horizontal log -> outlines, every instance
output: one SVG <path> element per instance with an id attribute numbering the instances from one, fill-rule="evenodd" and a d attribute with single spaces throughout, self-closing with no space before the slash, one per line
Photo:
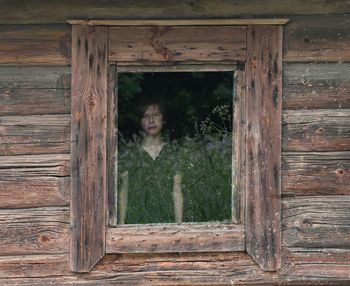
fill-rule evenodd
<path id="1" fill-rule="evenodd" d="M 320 84 L 328 84 L 341 83 L 349 80 L 350 76 L 350 63 L 285 63 L 283 67 L 283 75 L 284 85 L 299 84 L 307 85 Z"/>
<path id="2" fill-rule="evenodd" d="M 130 225 L 121 225 L 115 228 L 109 228 L 106 237 L 106 243 L 107 253 L 130 253 L 165 252 L 211 252 L 234 251 L 244 251 L 245 247 L 244 230 L 242 226 L 238 225 L 212 224 L 187 224 L 175 225 L 168 226 L 150 225 L 140 225 L 136 226 Z"/>
<path id="3" fill-rule="evenodd" d="M 12 255 L 35 254 L 46 254 L 69 253 L 69 209 L 66 207 L 45 207 L 47 208 L 9 210 L 11 209 L 0 209 L 0 226 L 1 230 L 0 235 L 0 239 L 2 242 L 0 246 L 0 255 Z"/>
<path id="4" fill-rule="evenodd" d="M 304 110 L 300 111 L 296 110 L 286 110 L 283 114 L 282 147 L 284 151 L 337 151 L 350 150 L 350 109 L 336 110 L 324 109 L 326 110 Z"/>
<path id="5" fill-rule="evenodd" d="M 53 284 L 76 285 L 84 284 L 103 285 L 117 284 L 122 285 L 175 285 L 224 285 L 272 285 L 345 285 L 349 282 L 350 256 L 349 252 L 336 249 L 323 249 L 311 252 L 307 250 L 303 251 L 293 252 L 285 249 L 283 255 L 284 259 L 282 269 L 278 272 L 271 273 L 261 271 L 254 261 L 249 256 L 242 252 L 228 253 L 199 253 L 195 254 L 185 253 L 178 254 L 174 253 L 168 254 L 107 255 L 100 261 L 90 273 L 77 275 L 68 271 L 68 255 L 40 255 L 0 257 L 1 285 L 48 285 Z"/>
<path id="6" fill-rule="evenodd" d="M 318 195 L 337 195 L 346 194 L 350 195 L 350 154 L 349 150 L 344 152 L 300 152 L 296 153 L 292 152 L 284 152 L 282 155 L 282 194 L 285 195 L 311 196 Z"/>
<path id="7" fill-rule="evenodd" d="M 70 89 L 25 89 L 8 88 L 4 89 L 0 89 L 0 99 L 1 105 L 0 116 L 7 115 L 22 115 L 45 114 L 55 114 L 70 113 Z"/>
<path id="8" fill-rule="evenodd" d="M 18 283 L 15 281 L 21 281 L 14 278 L 26 278 L 34 277 L 39 278 L 53 277 L 50 279 L 57 279 L 61 276 L 65 275 L 67 276 L 71 275 L 69 268 L 69 263 L 68 254 L 48 254 L 44 255 L 39 255 L 17 256 L 0 256 L 0 271 L 2 279 L 10 278 L 11 280 L 6 282 L 14 283 Z M 6 285 L 6 283 L 4 284 L 0 282 L 1 285 Z"/>
<path id="9" fill-rule="evenodd" d="M 0 64 L 42 64 L 47 65 L 51 64 L 60 65 L 65 65 L 70 63 L 71 53 L 70 38 L 71 40 L 71 27 L 68 25 L 38 25 L 32 26 L 18 25 L 14 27 L 10 25 L 2 26 L 0 34 Z"/>
<path id="10" fill-rule="evenodd" d="M 193 60 L 198 61 L 202 60 L 206 61 L 245 60 L 246 56 L 246 36 L 245 27 L 236 26 L 232 27 L 226 26 L 214 27 L 200 26 L 188 27 L 128 27 L 128 30 L 123 27 L 113 27 L 109 28 L 109 60 L 129 62 L 136 61 L 189 61 Z"/>
<path id="11" fill-rule="evenodd" d="M 70 192 L 69 177 L 7 177 L 9 176 L 4 177 L 0 175 L 0 208 L 22 208 L 46 206 L 67 206 L 69 203 Z"/>
<path id="12" fill-rule="evenodd" d="M 49 67 L 37 66 L 34 67 L 30 66 L 2 66 L 0 69 L 0 89 L 23 88 L 38 88 L 42 89 L 59 88 L 70 86 L 70 67 L 66 66 L 47 66 Z"/>
<path id="13" fill-rule="evenodd" d="M 283 241 L 284 246 L 293 247 L 316 248 L 333 248 L 350 249 L 350 218 L 349 214 L 350 206 L 350 195 L 343 196 L 325 196 L 286 198 L 282 201 Z"/>
<path id="14" fill-rule="evenodd" d="M 350 34 L 346 32 L 350 29 L 350 23 L 348 19 L 348 15 L 319 15 L 309 16 L 294 16 L 285 28 L 284 57 L 284 62 L 311 62 L 315 61 L 319 62 L 323 61 L 328 62 L 339 62 L 350 61 Z"/>
<path id="15" fill-rule="evenodd" d="M 0 156 L 0 176 L 3 177 L 39 177 L 52 176 L 65 177 L 70 175 L 70 154 L 46 154 L 44 155 L 30 155 L 8 156 Z"/>
<path id="16" fill-rule="evenodd" d="M 296 110 L 301 109 L 349 109 L 350 107 L 350 80 L 337 83 L 322 83 L 322 82 L 314 84 L 304 84 L 286 85 L 283 90 L 283 109 L 292 109 Z"/>
<path id="17" fill-rule="evenodd" d="M 75 1 L 67 5 L 57 2 L 46 3 L 46 5 L 42 5 L 40 1 L 33 5 L 29 5 L 23 0 L 4 2 L 0 14 L 0 24 L 59 23 L 66 23 L 67 20 L 74 19 L 89 19 L 93 17 L 95 19 L 163 19 L 214 18 L 244 17 L 259 16 L 291 15 L 300 14 L 304 15 L 321 14 L 343 14 L 350 13 L 350 4 L 345 0 L 340 0 L 334 5 L 325 0 L 321 0 L 314 2 L 307 2 L 299 0 L 289 1 L 281 3 L 274 0 L 268 0 L 263 3 L 257 0 L 247 2 L 238 0 L 222 0 L 220 1 L 206 0 L 190 2 L 184 1 L 159 0 L 135 1 L 121 0 L 117 2 L 109 1 L 102 3 L 96 0 L 87 2 L 81 1 Z"/>
<path id="18" fill-rule="evenodd" d="M 4 116 L 0 117 L 0 122 L 1 126 L 0 131 L 0 155 L 40 154 L 55 153 L 70 153 L 70 115 L 62 114 L 56 114 L 54 115 L 37 115 L 15 116 Z"/>

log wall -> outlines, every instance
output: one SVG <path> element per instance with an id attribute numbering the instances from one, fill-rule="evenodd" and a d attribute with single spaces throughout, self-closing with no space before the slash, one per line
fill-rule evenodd
<path id="1" fill-rule="evenodd" d="M 332 5 L 327 1 L 319 1 L 315 4 L 300 4 L 304 9 L 289 1 L 283 6 L 272 0 L 266 1 L 265 16 L 293 13 L 284 31 L 282 158 L 282 269 L 277 272 L 263 272 L 249 256 L 243 252 L 229 253 L 107 255 L 89 274 L 77 275 L 69 271 L 68 257 L 69 253 L 70 141 L 70 89 L 71 35 L 70 26 L 64 23 L 72 15 L 108 17 L 114 13 L 122 19 L 142 13 L 145 17 L 160 17 L 161 12 L 169 17 L 233 17 L 234 11 L 240 15 L 257 15 L 250 5 L 241 4 L 235 11 L 232 1 L 182 1 L 179 5 L 172 1 L 151 1 L 159 10 L 142 3 L 136 5 L 129 1 L 120 1 L 119 6 L 129 10 L 95 10 L 96 5 L 78 3 L 69 8 L 51 4 L 45 9 L 38 4 L 33 4 L 37 9 L 31 9 L 26 1 L 15 1 L 14 7 L 6 4 L 0 12 L 0 103 L 0 285 L 88 284 L 93 285 L 175 285 L 274 285 L 348 285 L 350 281 L 350 57 L 350 16 L 342 14 L 350 11 L 348 1 L 337 1 L 337 5 Z M 13 12 L 16 7 L 21 7 L 17 14 Z M 104 5 L 112 5 L 109 0 Z"/>

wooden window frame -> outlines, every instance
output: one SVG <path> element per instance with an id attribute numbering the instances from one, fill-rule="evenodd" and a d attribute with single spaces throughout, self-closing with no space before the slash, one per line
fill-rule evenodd
<path id="1" fill-rule="evenodd" d="M 106 253 L 193 252 L 246 251 L 265 271 L 275 271 L 281 267 L 281 125 L 282 103 L 282 26 L 289 20 L 283 19 L 224 19 L 214 20 L 72 20 L 72 69 L 71 136 L 71 229 L 70 262 L 71 270 L 77 272 L 88 272 Z M 191 64 L 218 70 L 216 60 L 222 65 L 237 61 L 239 67 L 235 73 L 236 109 L 235 113 L 236 139 L 236 184 L 241 200 L 240 214 L 236 218 L 237 224 L 188 224 L 126 225 L 108 229 L 108 189 L 115 188 L 113 169 L 115 162 L 115 107 L 117 103 L 114 89 L 117 84 L 114 79 L 118 69 L 132 70 L 137 66 L 147 70 L 148 65 L 169 68 L 188 68 Z M 209 31 L 219 32 L 232 38 L 222 43 L 216 39 L 208 45 Z M 189 47 L 189 37 L 186 33 L 190 31 L 199 32 L 193 47 Z M 166 35 L 169 31 L 176 34 L 168 48 Z M 243 41 L 233 42 L 236 37 Z"/>

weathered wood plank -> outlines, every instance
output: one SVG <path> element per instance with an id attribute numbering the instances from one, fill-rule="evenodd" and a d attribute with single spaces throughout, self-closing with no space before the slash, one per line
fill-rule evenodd
<path id="1" fill-rule="evenodd" d="M 55 153 L 70 153 L 70 115 L 62 114 L 57 114 L 55 115 L 36 115 L 14 116 L 4 116 L 0 117 L 0 155 L 40 154 Z"/>
<path id="2" fill-rule="evenodd" d="M 350 63 L 287 63 L 283 65 L 283 81 L 285 85 L 298 84 L 302 84 L 310 86 L 314 84 L 328 84 L 341 83 L 349 80 L 350 76 Z"/>
<path id="3" fill-rule="evenodd" d="M 136 226 L 128 225 L 123 225 L 108 229 L 106 239 L 106 253 L 123 253 L 178 252 L 212 252 L 235 251 L 244 251 L 245 247 L 244 232 L 244 228 L 239 225 L 207 224 L 189 224 L 177 225 L 173 224 L 168 226 L 152 225 L 140 225 Z"/>
<path id="4" fill-rule="evenodd" d="M 284 62 L 311 62 L 315 61 L 338 62 L 350 61 L 350 34 L 346 31 L 350 30 L 350 24 L 348 15 L 319 15 L 309 16 L 293 16 L 288 25 L 286 25 L 284 38 L 286 39 L 284 47 L 285 52 L 284 57 Z"/>
<path id="5" fill-rule="evenodd" d="M 0 64 L 42 64 L 47 65 L 51 64 L 58 65 L 65 65 L 70 63 L 71 53 L 70 41 L 71 33 L 70 25 L 37 25 L 33 26 L 21 25 L 5 25 L 1 27 L 0 34 Z"/>
<path id="6" fill-rule="evenodd" d="M 199 61 L 203 60 L 208 61 L 241 60 L 245 60 L 246 54 L 246 28 L 241 26 L 233 27 L 226 26 L 214 27 L 207 26 L 171 27 L 170 26 L 160 27 L 156 26 L 152 27 L 114 27 L 109 28 L 109 61 L 124 61 L 128 62 L 137 61 Z"/>
<path id="7" fill-rule="evenodd" d="M 49 208 L 25 209 L 4 209 L 0 210 L 0 239 L 2 242 L 0 245 L 0 255 L 16 255 L 31 254 L 68 253 L 69 249 L 69 209 L 65 207 Z"/>
<path id="8" fill-rule="evenodd" d="M 284 231 L 283 232 L 283 245 L 291 247 L 320 248 L 326 247 L 333 248 L 350 249 L 350 195 L 343 196 L 311 197 L 305 197 L 287 198 L 283 200 L 282 209 Z"/>
<path id="9" fill-rule="evenodd" d="M 324 195 L 338 195 L 345 194 L 350 195 L 350 152 L 346 151 L 347 152 L 300 152 L 296 153 L 290 152 L 284 152 L 282 155 L 282 191 L 283 195 L 303 196 Z"/>
<path id="10" fill-rule="evenodd" d="M 1 285 L 5 285 L 8 283 L 14 285 L 16 282 L 15 278 L 27 278 L 34 277 L 39 278 L 53 277 L 50 279 L 59 279 L 59 277 L 64 275 L 68 276 L 71 275 L 69 269 L 69 265 L 68 254 L 46 254 L 48 255 L 8 256 L 0 256 L 0 271 L 2 279 L 12 279 L 3 281 L 0 282 Z"/>
<path id="11" fill-rule="evenodd" d="M 71 136 L 72 140 L 71 149 L 71 231 L 70 262 L 72 271 L 84 272 L 89 271 L 103 256 L 105 252 L 105 233 L 108 207 L 107 202 L 107 173 L 106 169 L 107 113 L 108 65 L 107 61 L 108 53 L 107 47 L 108 37 L 108 29 L 104 27 L 73 26 L 72 37 L 72 75 Z"/>
<path id="12" fill-rule="evenodd" d="M 71 75 L 70 67 L 66 66 L 50 66 L 46 67 L 32 66 L 2 66 L 0 69 L 0 89 L 23 88 L 38 88 L 42 89 L 59 88 L 70 86 L 70 73 Z"/>
<path id="13" fill-rule="evenodd" d="M 97 1 L 75 1 L 68 6 L 58 2 L 50 2 L 50 3 L 38 1 L 29 6 L 25 0 L 17 0 L 3 3 L 0 15 L 0 24 L 59 23 L 64 23 L 70 19 L 91 19 L 92 15 L 94 19 L 177 19 L 200 18 L 235 18 L 239 17 L 287 15 L 289 14 L 294 15 L 299 14 L 303 15 L 322 14 L 343 14 L 350 13 L 350 4 L 345 0 L 338 0 L 336 5 L 325 0 L 306 2 L 301 0 L 285 1 L 283 3 L 273 0 L 268 0 L 263 3 L 257 0 L 250 1 L 230 0 L 206 0 L 190 2 L 184 1 L 159 0 L 135 1 L 126 0 L 101 2 Z"/>
<path id="14" fill-rule="evenodd" d="M 323 110 L 287 110 L 283 112 L 283 132 L 282 143 L 284 151 L 337 151 L 350 150 L 350 109 L 338 110 L 325 109 Z"/>
<path id="15" fill-rule="evenodd" d="M 0 208 L 22 208 L 46 206 L 67 206 L 69 203 L 70 192 L 69 183 L 70 182 L 69 177 L 3 177 L 0 173 Z"/>
<path id="16" fill-rule="evenodd" d="M 296 110 L 301 109 L 350 109 L 350 81 L 344 81 L 337 83 L 325 83 L 321 82 L 314 84 L 310 84 L 288 85 L 284 87 L 283 94 L 283 109 L 292 109 Z"/>
<path id="17" fill-rule="evenodd" d="M 0 89 L 0 100 L 2 108 L 0 110 L 0 116 L 7 115 L 23 115 L 46 114 L 55 114 L 70 113 L 70 89 L 14 89 L 8 88 L 6 89 Z"/>
<path id="18" fill-rule="evenodd" d="M 263 272 L 250 257 L 242 252 L 227 253 L 198 253 L 194 254 L 184 253 L 133 255 L 106 255 L 90 273 L 75 275 L 67 270 L 67 255 L 40 255 L 0 257 L 0 271 L 3 275 L 0 280 L 1 285 L 49 285 L 53 284 L 68 285 L 173 285 L 269 285 L 347 285 L 350 280 L 349 274 L 350 266 L 350 251 L 335 249 L 321 249 L 312 252 L 305 250 L 293 251 L 285 250 L 282 270 L 274 273 Z"/>
<path id="19" fill-rule="evenodd" d="M 281 265 L 281 201 L 281 132 L 282 98 L 282 27 L 248 27 L 247 34 L 246 94 L 246 163 L 246 215 L 245 219 L 246 229 L 246 243 L 247 251 L 258 263 L 262 269 L 271 271 L 279 269 Z"/>
<path id="20" fill-rule="evenodd" d="M 42 177 L 51 176 L 64 177 L 69 176 L 70 172 L 70 154 L 47 154 L 43 155 L 30 155 L 8 156 L 0 156 L 0 176 L 5 178 L 10 176 L 15 177 Z"/>

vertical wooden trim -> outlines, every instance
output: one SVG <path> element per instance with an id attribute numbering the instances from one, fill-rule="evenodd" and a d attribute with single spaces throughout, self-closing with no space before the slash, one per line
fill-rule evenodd
<path id="1" fill-rule="evenodd" d="M 71 206 L 71 232 L 70 263 L 72 271 L 81 272 L 87 272 L 102 258 L 105 252 L 106 212 L 106 138 L 107 116 L 107 59 L 108 53 L 107 48 L 108 28 L 102 27 L 72 26 L 72 87 L 71 110 Z"/>
<path id="2" fill-rule="evenodd" d="M 117 175 L 116 163 L 117 155 L 117 100 L 117 75 L 116 64 L 114 64 L 109 66 L 108 83 L 107 113 L 108 118 L 107 127 L 107 163 L 108 167 L 107 171 L 108 193 L 108 226 L 117 226 L 117 216 L 116 199 L 117 197 L 115 192 L 117 187 L 117 181 L 116 183 Z"/>
<path id="3" fill-rule="evenodd" d="M 234 83 L 235 96 L 234 109 L 234 127 L 235 140 L 234 144 L 235 154 L 235 163 L 233 167 L 233 170 L 235 174 L 235 190 L 233 198 L 234 203 L 234 207 L 233 207 L 235 214 L 233 222 L 238 223 L 242 223 L 244 220 L 244 207 L 245 187 L 245 171 L 246 173 L 245 164 L 245 145 L 245 124 L 246 120 L 245 95 L 245 72 L 239 69 L 235 72 Z"/>
<path id="4" fill-rule="evenodd" d="M 247 26 L 247 33 L 246 91 L 247 92 L 246 113 L 247 119 L 246 134 L 246 248 L 248 253 L 253 257 L 263 270 L 272 271 L 281 268 L 281 145 L 282 84 L 282 26 Z"/>

